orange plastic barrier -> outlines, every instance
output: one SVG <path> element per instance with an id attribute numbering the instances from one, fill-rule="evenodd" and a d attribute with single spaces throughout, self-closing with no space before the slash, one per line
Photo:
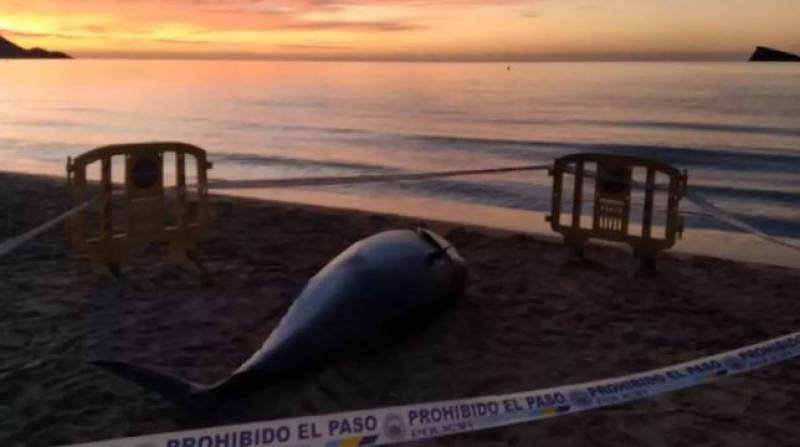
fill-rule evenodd
<path id="1" fill-rule="evenodd" d="M 98 234 L 92 234 L 88 214 L 85 209 L 74 216 L 66 223 L 70 240 L 76 251 L 88 254 L 96 271 L 103 274 L 119 275 L 120 264 L 135 251 L 157 241 L 168 242 L 170 260 L 180 266 L 193 271 L 201 271 L 197 258 L 197 241 L 206 235 L 210 225 L 207 172 L 212 166 L 208 161 L 204 150 L 188 144 L 170 142 L 115 145 L 95 149 L 67 161 L 67 176 L 73 204 L 79 204 L 89 199 L 90 184 L 87 180 L 87 166 L 100 162 L 100 198 L 101 209 Z M 171 221 L 165 199 L 164 174 L 164 156 L 170 153 L 174 154 L 176 193 L 174 217 Z M 124 202 L 121 209 L 116 209 L 113 205 L 112 159 L 124 159 Z M 194 200 L 189 201 L 186 179 L 186 157 L 193 157 L 197 168 L 196 176 L 197 184 Z M 115 213 L 124 213 L 124 219 L 113 220 Z"/>
<path id="2" fill-rule="evenodd" d="M 553 185 L 551 214 L 547 218 L 553 230 L 563 235 L 566 244 L 572 248 L 578 256 L 582 256 L 585 243 L 591 238 L 627 243 L 633 248 L 634 256 L 649 265 L 654 267 L 654 258 L 658 251 L 672 247 L 683 230 L 683 220 L 679 212 L 679 203 L 686 193 L 688 174 L 668 164 L 652 159 L 604 154 L 585 153 L 566 156 L 556 160 L 550 174 L 554 178 Z M 653 225 L 655 215 L 654 196 L 659 190 L 668 194 L 663 219 L 665 229 L 663 237 L 654 236 Z M 644 198 L 642 208 L 641 231 L 636 232 L 631 230 L 632 200 L 632 189 L 636 186 L 643 186 Z M 587 225 L 581 219 L 584 202 L 584 186 L 586 177 L 594 179 L 594 195 L 591 223 Z M 568 221 L 562 222 L 563 202 L 565 198 L 571 199 L 572 207 Z M 646 171 L 646 181 L 641 185 L 634 182 L 633 172 L 636 167 Z M 571 192 L 564 192 L 564 174 L 574 174 L 574 185 Z M 663 174 L 669 180 L 668 185 L 656 185 L 656 174 Z M 587 171 L 587 165 L 596 165 L 596 171 Z"/>

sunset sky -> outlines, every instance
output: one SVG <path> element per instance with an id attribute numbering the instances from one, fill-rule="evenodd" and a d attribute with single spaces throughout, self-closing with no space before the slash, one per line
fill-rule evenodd
<path id="1" fill-rule="evenodd" d="M 736 59 L 762 44 L 800 53 L 800 1 L 796 0 L 319 0 L 0 0 L 0 34 L 26 47 L 38 46 L 69 52 L 77 56 L 182 57 L 393 58 L 482 59 L 641 59 Z"/>

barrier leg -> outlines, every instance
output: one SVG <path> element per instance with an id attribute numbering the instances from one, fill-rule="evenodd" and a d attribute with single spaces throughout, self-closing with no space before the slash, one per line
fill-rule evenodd
<path id="1" fill-rule="evenodd" d="M 631 277 L 635 276 L 650 275 L 657 273 L 656 264 L 655 253 L 648 251 L 638 250 L 634 250 L 632 267 L 629 273 Z"/>
<path id="2" fill-rule="evenodd" d="M 190 236 L 184 233 L 183 237 L 177 236 L 169 241 L 169 261 L 173 264 L 184 270 L 195 274 L 202 275 L 207 273 L 207 271 L 200 262 L 201 257 L 196 245 Z"/>

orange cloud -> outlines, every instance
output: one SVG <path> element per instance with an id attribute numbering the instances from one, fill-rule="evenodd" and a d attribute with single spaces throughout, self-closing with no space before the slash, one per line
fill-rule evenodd
<path id="1" fill-rule="evenodd" d="M 748 52 L 755 44 L 768 44 L 796 51 L 800 1 L 785 0 L 697 0 L 689 7 L 675 0 L 652 0 L 637 2 L 610 2 L 603 0 L 171 0 L 0 0 L 0 31 L 19 37 L 23 44 L 88 54 L 134 52 L 149 53 L 275 54 L 345 52 L 358 56 L 439 55 L 501 58 L 507 55 L 631 54 Z"/>

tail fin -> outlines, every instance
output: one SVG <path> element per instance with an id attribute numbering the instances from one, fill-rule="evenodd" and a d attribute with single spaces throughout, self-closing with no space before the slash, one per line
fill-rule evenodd
<path id="1" fill-rule="evenodd" d="M 93 364 L 141 386 L 156 392 L 171 402 L 188 412 L 196 422 L 212 422 L 215 417 L 217 403 L 213 387 L 197 384 L 154 369 L 122 362 L 110 361 L 97 361 Z"/>

